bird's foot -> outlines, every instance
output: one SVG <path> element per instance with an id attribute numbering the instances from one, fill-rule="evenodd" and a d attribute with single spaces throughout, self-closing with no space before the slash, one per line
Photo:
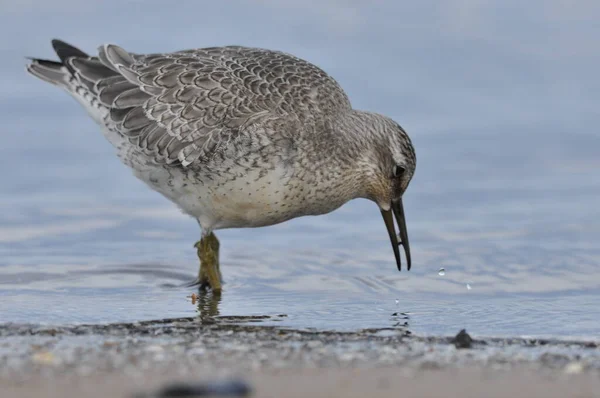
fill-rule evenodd
<path id="1" fill-rule="evenodd" d="M 198 257 L 200 261 L 200 267 L 197 279 L 191 284 L 192 286 L 197 285 L 199 289 L 205 291 L 209 289 L 215 294 L 220 294 L 222 290 L 222 281 L 219 263 L 219 241 L 213 233 L 210 233 L 197 242 L 194 246 L 197 250 Z"/>

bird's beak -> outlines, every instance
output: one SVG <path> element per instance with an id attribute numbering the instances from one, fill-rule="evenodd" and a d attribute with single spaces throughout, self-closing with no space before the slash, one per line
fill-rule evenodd
<path id="1" fill-rule="evenodd" d="M 409 243 L 405 218 L 402 200 L 402 198 L 392 201 L 390 210 L 381 210 L 382 215 L 388 232 L 394 253 L 399 272 L 401 269 L 401 260 L 399 246 L 403 245 L 407 263 L 407 267 L 409 271 L 411 268 L 411 259 Z M 396 233 L 393 214 L 394 215 L 399 228 L 399 235 L 400 241 L 398 241 L 398 236 Z"/>

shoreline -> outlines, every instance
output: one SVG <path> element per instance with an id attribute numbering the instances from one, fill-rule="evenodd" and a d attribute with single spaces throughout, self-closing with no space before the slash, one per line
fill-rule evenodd
<path id="1" fill-rule="evenodd" d="M 101 325 L 46 326 L 6 324 L 0 326 L 0 389 L 5 396 L 89 397 L 122 396 L 151 391 L 173 381 L 204 382 L 232 378 L 247 383 L 256 397 L 345 396 L 388 396 L 396 390 L 410 395 L 449 396 L 543 396 L 548 397 L 591 396 L 600 389 L 600 344 L 596 341 L 570 341 L 558 339 L 500 338 L 473 338 L 468 348 L 460 349 L 462 343 L 451 336 L 418 336 L 403 328 L 368 329 L 352 332 L 314 331 L 247 324 L 271 318 L 257 317 L 224 317 L 207 319 L 185 318 Z"/>

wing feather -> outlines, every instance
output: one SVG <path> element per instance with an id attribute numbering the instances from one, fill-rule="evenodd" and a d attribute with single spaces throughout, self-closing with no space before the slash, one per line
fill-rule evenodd
<path id="1" fill-rule="evenodd" d="M 61 50 L 75 76 L 86 85 L 103 105 L 109 108 L 108 120 L 116 130 L 157 162 L 179 162 L 184 166 L 206 162 L 240 136 L 252 140 L 251 134 L 246 134 L 249 127 L 275 120 L 280 124 L 286 120 L 304 123 L 315 123 L 329 115 L 350 109 L 350 104 L 344 92 L 334 80 L 316 66 L 290 55 L 273 51 L 233 46 L 189 50 L 167 54 L 142 55 L 130 53 L 115 45 L 100 46 L 98 57 L 84 56 L 65 47 Z"/>

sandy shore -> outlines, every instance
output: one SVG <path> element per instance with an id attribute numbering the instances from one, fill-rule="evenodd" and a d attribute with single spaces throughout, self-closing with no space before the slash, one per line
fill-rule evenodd
<path id="1" fill-rule="evenodd" d="M 484 371 L 477 369 L 444 369 L 407 372 L 397 368 L 363 369 L 315 369 L 305 368 L 296 370 L 259 370 L 245 373 L 243 377 L 251 387 L 253 397 L 286 397 L 293 398 L 346 397 L 350 398 L 381 397 L 490 397 L 541 397 L 552 398 L 579 397 L 597 397 L 600 393 L 600 378 L 596 375 L 585 374 L 581 375 L 542 374 L 525 369 L 506 371 Z M 176 380 L 197 382 L 211 379 L 207 374 L 184 375 L 148 372 L 145 377 L 128 377 L 117 372 L 72 378 L 67 376 L 50 380 L 39 376 L 22 385 L 8 380 L 2 380 L 2 397 L 50 397 L 54 398 L 73 397 L 133 397 L 141 392 L 151 392 L 157 390 L 166 383 L 171 383 Z"/>
<path id="2" fill-rule="evenodd" d="M 404 329 L 365 330 L 349 333 L 305 331 L 246 325 L 248 318 L 224 318 L 216 322 L 202 322 L 197 319 L 183 319 L 112 325 L 91 325 L 52 328 L 27 325 L 0 325 L 0 396 L 6 397 L 130 397 L 144 393 L 155 394 L 168 384 L 177 382 L 204 383 L 233 380 L 246 384 L 254 397 L 385 397 L 389 396 L 534 397 L 600 397 L 600 349 L 596 342 L 525 339 L 474 339 L 470 348 L 459 349 L 452 336 L 436 337 L 414 336 Z"/>

